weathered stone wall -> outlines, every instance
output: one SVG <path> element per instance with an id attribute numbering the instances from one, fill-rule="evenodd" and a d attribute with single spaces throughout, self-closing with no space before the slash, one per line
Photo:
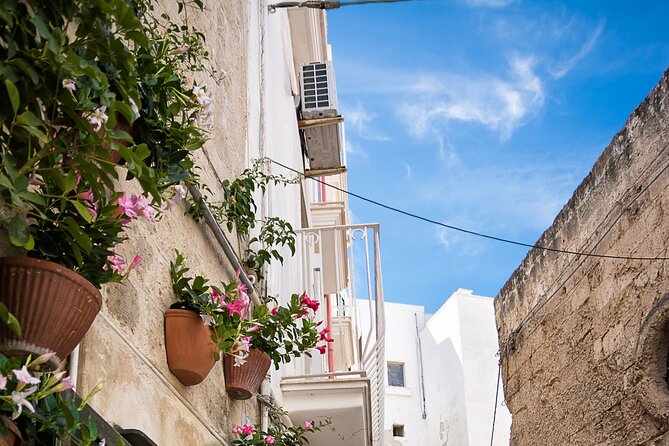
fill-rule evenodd
<path id="1" fill-rule="evenodd" d="M 512 445 L 669 445 L 669 387 L 665 382 L 668 346 L 669 261 L 647 261 L 586 257 L 533 249 L 502 289 L 495 303 L 506 400 L 513 417 Z M 542 246 L 574 251 L 616 256 L 669 257 L 669 70 L 658 85 L 632 114 L 623 129 L 616 135 L 573 196 L 538 242 Z"/>
<path id="2" fill-rule="evenodd" d="M 153 224 L 141 219 L 132 223 L 128 232 L 129 240 L 118 249 L 119 254 L 131 259 L 136 253 L 143 257 L 139 266 L 124 283 L 103 286 L 103 309 L 81 345 L 79 363 L 78 392 L 84 395 L 100 382 L 104 388 L 91 402 L 92 407 L 111 423 L 126 428 L 140 429 L 161 446 L 173 446 L 221 444 L 228 436 L 232 426 L 241 422 L 243 412 L 259 423 L 257 400 L 253 398 L 245 402 L 232 401 L 226 396 L 222 367 L 220 361 L 202 384 L 185 388 L 168 370 L 165 351 L 163 313 L 175 299 L 169 279 L 169 262 L 174 259 L 174 249 L 184 254 L 193 272 L 202 273 L 213 279 L 230 279 L 233 273 L 219 246 L 204 223 L 195 223 L 185 212 L 187 206 L 183 203 L 176 208 L 164 213 L 161 220 Z M 206 84 L 214 99 L 213 108 L 215 123 L 211 140 L 196 157 L 202 179 L 216 195 L 220 179 L 234 177 L 247 167 L 247 89 L 249 46 L 249 19 L 254 2 L 235 0 L 231 1 L 209 1 L 205 12 L 189 11 L 189 20 L 206 35 L 206 44 L 218 69 L 225 71 L 226 78 L 217 86 L 212 80 L 197 79 Z M 132 182 L 123 182 L 123 189 L 137 193 L 140 189 Z M 174 2 L 165 2 L 166 8 L 175 18 Z"/>

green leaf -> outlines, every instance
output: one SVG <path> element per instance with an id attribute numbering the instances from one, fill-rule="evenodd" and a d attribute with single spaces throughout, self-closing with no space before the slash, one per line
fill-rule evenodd
<path id="1" fill-rule="evenodd" d="M 92 216 L 85 205 L 82 203 L 76 200 L 72 200 L 70 201 L 81 216 L 87 223 L 91 223 L 92 221 Z"/>
<path id="2" fill-rule="evenodd" d="M 4 303 L 0 302 L 0 318 L 5 325 L 19 338 L 21 337 L 21 330 L 20 325 L 17 319 L 9 312 Z"/>
<path id="3" fill-rule="evenodd" d="M 42 19 L 38 16 L 34 16 L 30 18 L 30 20 L 35 26 L 40 35 L 46 39 L 48 39 L 51 35 L 47 26 Z"/>
<path id="4" fill-rule="evenodd" d="M 65 227 L 67 231 L 73 238 L 76 243 L 88 254 L 90 254 L 92 247 L 92 243 L 90 237 L 84 232 L 80 228 L 76 220 L 72 217 L 68 217 L 64 219 Z"/>
<path id="5" fill-rule="evenodd" d="M 14 83 L 10 79 L 5 79 L 5 85 L 11 102 L 14 115 L 16 115 L 19 107 L 20 101 L 19 93 Z"/>
<path id="6" fill-rule="evenodd" d="M 16 246 L 23 247 L 30 242 L 30 236 L 29 229 L 26 223 L 18 216 L 16 216 L 10 220 L 8 227 L 8 231 L 10 240 L 12 244 Z"/>
<path id="7" fill-rule="evenodd" d="M 65 180 L 64 191 L 66 193 L 72 190 L 73 190 L 77 183 L 78 178 L 77 177 L 77 173 L 74 171 L 70 171 L 67 175 Z"/>

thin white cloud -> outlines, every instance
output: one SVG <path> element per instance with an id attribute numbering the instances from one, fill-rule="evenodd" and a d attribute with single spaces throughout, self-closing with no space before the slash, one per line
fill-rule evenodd
<path id="1" fill-rule="evenodd" d="M 560 79 L 569 73 L 577 64 L 579 62 L 589 54 L 595 46 L 603 31 L 605 26 L 605 21 L 602 20 L 575 54 L 568 58 L 559 62 L 555 68 L 556 69 L 551 70 L 551 73 L 555 79 Z"/>
<path id="2" fill-rule="evenodd" d="M 343 107 L 343 114 L 346 121 L 361 139 L 372 140 L 385 141 L 389 139 L 389 138 L 381 133 L 374 127 L 373 123 L 376 118 L 376 114 L 370 111 L 361 103 L 357 103 L 351 107 Z"/>
<path id="3" fill-rule="evenodd" d="M 412 134 L 418 136 L 426 136 L 434 126 L 454 121 L 471 122 L 480 124 L 498 133 L 503 140 L 508 139 L 516 128 L 523 124 L 525 120 L 539 109 L 544 104 L 544 94 L 543 83 L 535 71 L 535 59 L 531 56 L 514 56 L 509 61 L 508 74 L 504 77 L 491 74 L 485 74 L 478 77 L 458 75 L 446 73 L 439 77 L 432 75 L 421 76 L 417 82 L 409 87 L 419 96 L 410 102 L 402 102 L 399 107 L 399 115 L 409 127 Z"/>
<path id="4" fill-rule="evenodd" d="M 403 161 L 401 161 L 405 168 L 405 178 L 406 180 L 410 180 L 412 175 L 412 172 L 411 167 L 407 162 L 402 160 Z"/>
<path id="5" fill-rule="evenodd" d="M 368 160 L 369 156 L 367 152 L 360 147 L 357 142 L 353 141 L 350 136 L 347 136 L 345 143 L 345 148 L 347 161 L 353 161 L 362 162 Z"/>

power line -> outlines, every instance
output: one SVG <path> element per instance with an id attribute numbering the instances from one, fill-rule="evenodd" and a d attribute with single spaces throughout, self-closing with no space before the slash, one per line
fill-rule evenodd
<path id="1" fill-rule="evenodd" d="M 394 212 L 419 220 L 435 225 L 463 233 L 504 243 L 535 249 L 552 252 L 568 254 L 579 256 L 625 260 L 656 261 L 664 261 L 669 260 L 669 257 L 640 257 L 616 255 L 597 254 L 566 250 L 521 242 L 491 235 L 444 223 L 410 212 L 394 207 L 327 183 L 315 177 L 306 177 L 312 180 L 331 188 L 364 201 Z M 270 158 L 266 158 L 271 162 L 286 169 L 301 175 L 304 175 L 299 170 L 292 168 Z"/>

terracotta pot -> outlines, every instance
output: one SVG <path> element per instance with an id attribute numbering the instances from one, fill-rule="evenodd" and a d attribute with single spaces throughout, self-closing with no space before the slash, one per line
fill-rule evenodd
<path id="1" fill-rule="evenodd" d="M 170 309 L 165 312 L 165 342 L 168 366 L 171 372 L 186 386 L 196 385 L 203 381 L 215 364 L 214 356 L 217 346 L 212 339 L 213 330 L 208 326 L 204 324 L 202 318 L 195 311 L 179 309 Z"/>
<path id="2" fill-rule="evenodd" d="M 95 286 L 74 271 L 55 263 L 26 257 L 0 257 L 0 298 L 20 323 L 22 335 L 19 340 L 4 324 L 0 324 L 0 351 L 8 355 L 29 355 L 37 356 L 50 352 L 56 353 L 49 362 L 50 367 L 57 367 L 82 340 L 101 308 L 102 301 L 100 293 Z"/>
<path id="3" fill-rule="evenodd" d="M 253 394 L 257 392 L 271 364 L 271 359 L 267 354 L 259 350 L 252 348 L 246 362 L 242 365 L 238 367 L 234 367 L 234 357 L 227 355 L 224 358 L 224 369 L 225 383 L 227 392 L 232 399 L 239 400 L 245 400 L 250 398 Z"/>
<path id="4" fill-rule="evenodd" d="M 22 436 L 20 431 L 16 424 L 6 416 L 2 415 L 0 419 L 4 424 L 8 430 L 7 436 L 2 436 L 0 433 L 0 446 L 18 446 L 22 444 Z"/>

